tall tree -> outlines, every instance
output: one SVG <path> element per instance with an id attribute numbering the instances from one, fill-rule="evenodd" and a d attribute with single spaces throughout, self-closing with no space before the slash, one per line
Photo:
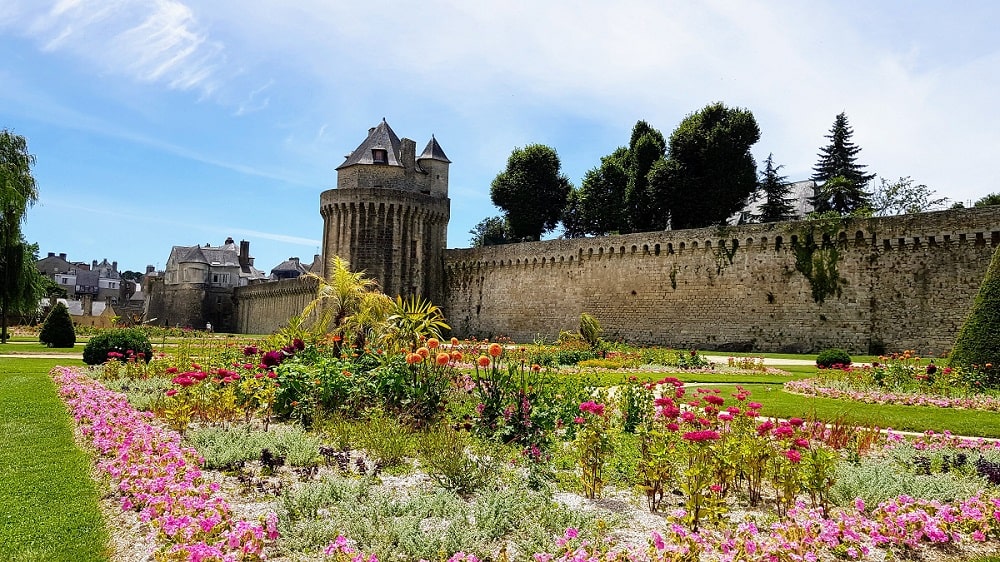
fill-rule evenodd
<path id="1" fill-rule="evenodd" d="M 722 224 L 734 213 L 744 207 L 748 198 L 755 192 L 757 184 L 756 164 L 749 148 L 759 140 L 760 130 L 750 110 L 727 107 L 721 103 L 714 103 L 686 117 L 670 137 L 667 158 L 656 163 L 648 177 L 654 201 L 663 201 L 662 221 L 668 213 L 671 227 L 675 229 L 693 228 Z"/>
<path id="2" fill-rule="evenodd" d="M 495 216 L 485 218 L 476 225 L 469 232 L 472 236 L 471 243 L 472 247 L 480 247 L 503 244 L 510 242 L 507 223 L 505 217 Z"/>
<path id="3" fill-rule="evenodd" d="M 755 220 L 763 223 L 776 222 L 793 219 L 796 215 L 794 203 L 794 198 L 790 197 L 791 185 L 786 181 L 786 177 L 779 174 L 782 165 L 775 165 L 773 161 L 773 152 L 765 159 L 765 167 L 761 174 L 758 184 L 759 191 L 764 200 L 760 207 L 759 214 L 753 216 Z"/>
<path id="4" fill-rule="evenodd" d="M 36 157 L 28 152 L 26 139 L 4 128 L 0 133 L 0 281 L 0 344 L 8 340 L 7 327 L 8 315 L 25 311 L 26 301 L 31 301 L 39 287 L 37 270 L 32 262 L 25 268 L 26 256 L 32 254 L 30 245 L 26 244 L 21 233 L 21 225 L 24 220 L 27 208 L 34 204 L 38 197 L 36 184 L 31 172 Z M 37 298 L 33 304 L 37 307 Z"/>
<path id="5" fill-rule="evenodd" d="M 560 172 L 560 161 L 555 150 L 545 145 L 534 144 L 521 148 L 515 148 L 509 158 L 506 169 L 495 177 L 491 186 L 491 198 L 494 204 L 504 211 L 513 241 L 539 240 L 542 234 L 555 228 L 560 219 L 572 187 L 568 178 Z"/>
<path id="6" fill-rule="evenodd" d="M 634 126 L 630 140 L 628 152 L 628 177 L 625 196 L 627 215 L 629 219 L 628 232 L 640 232 L 661 229 L 665 226 L 662 210 L 651 190 L 648 177 L 655 164 L 663 159 L 666 151 L 666 142 L 662 134 L 644 121 L 640 120 Z"/>
<path id="7" fill-rule="evenodd" d="M 831 141 L 827 146 L 820 148 L 818 164 L 813 168 L 814 173 L 811 179 L 821 184 L 817 194 L 813 199 L 815 209 L 818 213 L 833 210 L 846 214 L 865 207 L 868 203 L 868 193 L 864 191 L 866 186 L 876 175 L 865 173 L 866 166 L 857 163 L 857 156 L 862 150 L 852 142 L 853 130 L 848 123 L 845 112 L 841 112 L 836 117 L 829 134 L 824 136 Z M 843 178 L 847 183 L 840 181 L 826 189 L 825 184 L 835 178 Z M 832 197 L 842 198 L 836 205 L 832 201 Z M 847 209 L 846 213 L 839 210 Z"/>
<path id="8" fill-rule="evenodd" d="M 599 166 L 588 171 L 579 188 L 574 190 L 569 199 L 563 221 L 567 237 L 577 237 L 585 235 L 605 235 L 611 233 L 624 233 L 630 231 L 628 210 L 626 206 L 626 191 L 630 181 L 629 150 L 624 147 L 620 147 L 611 154 L 602 158 Z"/>

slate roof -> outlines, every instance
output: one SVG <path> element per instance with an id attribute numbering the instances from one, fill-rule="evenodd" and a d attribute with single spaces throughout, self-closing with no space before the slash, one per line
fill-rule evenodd
<path id="1" fill-rule="evenodd" d="M 403 167 L 401 160 L 400 140 L 384 119 L 377 127 L 370 129 L 368 137 L 346 158 L 345 162 L 336 168 L 337 170 L 358 164 L 374 164 L 372 153 L 373 149 L 387 150 L 387 161 L 384 165 Z"/>
<path id="2" fill-rule="evenodd" d="M 451 163 L 436 140 L 432 134 L 432 137 L 423 151 L 417 159 L 418 161 L 428 159 L 441 161 L 447 163 Z"/>
<path id="3" fill-rule="evenodd" d="M 209 246 L 203 247 L 197 245 L 192 247 L 178 246 L 173 246 L 171 250 L 171 254 L 168 260 L 172 260 L 177 263 L 202 263 L 220 266 L 228 266 L 239 267 L 239 251 L 236 245 L 232 243 L 228 243 L 218 247 L 213 247 Z"/>
<path id="4" fill-rule="evenodd" d="M 308 269 L 302 265 L 298 258 L 291 258 L 284 261 L 280 264 L 272 269 L 270 273 L 283 272 L 296 272 L 300 274 L 307 273 Z"/>

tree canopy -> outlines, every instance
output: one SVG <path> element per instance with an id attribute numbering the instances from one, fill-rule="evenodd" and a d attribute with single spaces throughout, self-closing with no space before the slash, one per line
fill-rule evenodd
<path id="1" fill-rule="evenodd" d="M 686 117 L 670 136 L 667 158 L 657 162 L 648 174 L 650 191 L 654 201 L 662 202 L 658 221 L 665 222 L 667 214 L 673 229 L 694 228 L 724 223 L 730 216 L 744 207 L 749 196 L 755 192 L 757 184 L 756 164 L 749 149 L 760 139 L 760 130 L 750 110 L 727 107 L 721 103 L 714 103 Z"/>
<path id="2" fill-rule="evenodd" d="M 480 247 L 503 244 L 510 242 L 508 228 L 506 218 L 499 216 L 485 218 L 473 227 L 469 232 L 472 236 L 471 243 L 472 247 Z"/>
<path id="3" fill-rule="evenodd" d="M 7 315 L 24 312 L 37 307 L 41 285 L 35 262 L 38 247 L 29 244 L 23 239 L 21 228 L 27 209 L 36 202 L 38 196 L 36 184 L 31 171 L 36 157 L 28 152 L 26 139 L 4 128 L 0 133 L 0 281 L 0 344 L 7 341 Z"/>
<path id="4" fill-rule="evenodd" d="M 512 241 L 539 240 L 542 234 L 555 228 L 559 222 L 572 187 L 568 178 L 560 172 L 561 165 L 556 150 L 544 145 L 534 144 L 521 148 L 515 148 L 508 159 L 506 169 L 495 177 L 491 186 L 491 198 L 493 203 L 504 211 Z"/>
<path id="5" fill-rule="evenodd" d="M 580 187 L 570 194 L 563 220 L 566 237 L 577 237 L 587 235 L 605 235 L 611 233 L 630 233 L 629 209 L 626 205 L 626 191 L 629 184 L 631 170 L 629 149 L 620 146 L 612 154 L 602 157 L 600 165 L 586 172 Z"/>
<path id="6" fill-rule="evenodd" d="M 780 170 L 784 165 L 774 165 L 772 152 L 765 161 L 765 167 L 761 174 L 758 184 L 759 193 L 764 199 L 758 214 L 753 217 L 755 221 L 765 223 L 794 219 L 796 215 L 794 203 L 794 198 L 789 197 L 791 185 L 786 181 L 786 177 L 779 174 Z"/>
<path id="7" fill-rule="evenodd" d="M 901 177 L 896 181 L 890 181 L 885 178 L 879 178 L 879 182 L 875 185 L 870 197 L 870 206 L 874 216 L 888 216 L 924 212 L 943 208 L 950 201 L 945 197 L 936 197 L 936 192 L 923 184 L 915 185 L 910 176 Z"/>
<path id="8" fill-rule="evenodd" d="M 813 169 L 814 173 L 811 179 L 821 184 L 818 193 L 813 199 L 815 211 L 820 213 L 833 210 L 842 214 L 848 214 L 864 207 L 868 204 L 869 195 L 864 188 L 876 175 L 865 173 L 866 166 L 857 163 L 857 156 L 862 150 L 852 142 L 853 130 L 848 123 L 845 112 L 837 115 L 829 134 L 824 136 L 831 141 L 828 145 L 820 149 L 819 160 Z M 831 185 L 827 186 L 834 178 L 841 178 Z"/>

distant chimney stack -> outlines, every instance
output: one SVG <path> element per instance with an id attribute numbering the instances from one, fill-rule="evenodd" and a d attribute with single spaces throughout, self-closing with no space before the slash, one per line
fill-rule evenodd
<path id="1" fill-rule="evenodd" d="M 117 261 L 113 261 L 112 264 L 112 270 L 113 272 L 117 272 L 118 270 L 117 265 Z"/>
<path id="2" fill-rule="evenodd" d="M 98 263 L 96 259 L 94 260 L 92 260 L 91 269 L 92 270 L 96 270 L 97 266 Z"/>
<path id="3" fill-rule="evenodd" d="M 250 268 L 253 264 L 253 259 L 249 255 L 249 241 L 241 240 L 239 249 L 238 260 L 241 270 L 245 273 L 249 273 Z"/>
<path id="4" fill-rule="evenodd" d="M 224 243 L 224 244 L 228 245 L 229 244 L 234 244 L 234 239 L 231 237 L 227 237 Z"/>
<path id="5" fill-rule="evenodd" d="M 59 258 L 66 260 L 67 256 L 67 254 L 65 253 L 59 253 Z"/>
<path id="6" fill-rule="evenodd" d="M 155 266 L 153 265 L 147 265 L 145 270 L 146 276 L 155 272 Z"/>
<path id="7" fill-rule="evenodd" d="M 47 258 L 48 257 L 55 257 L 55 253 L 53 252 L 48 252 Z"/>

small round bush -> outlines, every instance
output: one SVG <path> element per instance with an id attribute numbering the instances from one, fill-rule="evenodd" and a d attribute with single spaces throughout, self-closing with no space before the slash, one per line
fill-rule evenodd
<path id="1" fill-rule="evenodd" d="M 852 360 L 849 354 L 844 350 L 837 348 L 830 348 L 822 351 L 818 354 L 816 361 L 817 366 L 823 368 L 829 368 L 835 365 L 846 366 L 851 365 Z"/>
<path id="2" fill-rule="evenodd" d="M 46 318 L 42 328 L 39 334 L 39 341 L 51 347 L 60 348 L 70 348 L 74 347 L 76 339 L 74 327 L 68 310 L 65 304 L 58 302 L 51 310 Z"/>
<path id="3" fill-rule="evenodd" d="M 152 347 L 146 333 L 140 328 L 124 328 L 105 331 L 91 337 L 84 349 L 83 356 L 84 362 L 89 365 L 95 365 L 102 364 L 110 358 L 116 359 L 125 362 L 131 357 L 140 358 L 148 363 L 152 357 Z M 109 356 L 113 352 L 117 355 Z"/>

